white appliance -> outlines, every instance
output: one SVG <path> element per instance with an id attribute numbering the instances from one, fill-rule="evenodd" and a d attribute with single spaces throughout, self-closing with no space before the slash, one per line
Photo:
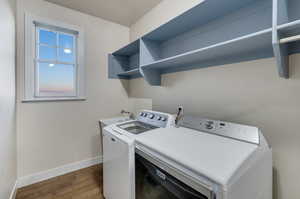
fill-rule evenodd
<path id="1" fill-rule="evenodd" d="M 120 116 L 118 117 L 114 117 L 110 118 L 100 119 L 99 122 L 100 134 L 102 138 L 103 131 L 106 126 L 118 123 L 125 122 L 131 120 L 129 116 Z M 101 140 L 101 151 L 103 151 L 103 140 Z"/>
<path id="2" fill-rule="evenodd" d="M 179 128 L 156 129 L 148 133 L 143 134 L 136 138 L 136 191 L 137 195 L 136 199 L 149 198 L 156 199 L 160 198 L 169 199 L 183 199 L 187 198 L 192 199 L 196 198 L 205 199 L 272 199 L 272 152 L 259 128 L 225 122 L 191 117 L 184 117 L 180 124 Z"/>
<path id="3" fill-rule="evenodd" d="M 134 165 L 135 155 L 135 139 L 144 133 L 160 128 L 169 128 L 174 126 L 174 117 L 170 114 L 145 110 L 138 115 L 137 120 L 133 120 L 121 123 L 110 125 L 104 128 L 103 135 L 103 162 L 104 196 L 107 199 L 135 199 L 135 169 Z"/>
<path id="4" fill-rule="evenodd" d="M 101 140 L 101 150 L 103 153 L 103 135 L 104 127 L 108 126 L 109 125 L 123 122 L 131 120 L 129 116 L 120 116 L 116 117 L 100 119 L 99 121 L 100 135 L 102 139 Z M 103 178 L 101 183 L 102 185 L 103 183 Z M 103 191 L 102 189 L 102 193 L 103 195 Z"/>

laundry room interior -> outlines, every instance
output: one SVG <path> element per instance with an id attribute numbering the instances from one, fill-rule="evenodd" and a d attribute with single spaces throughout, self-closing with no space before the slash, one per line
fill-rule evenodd
<path id="1" fill-rule="evenodd" d="M 299 129 L 300 107 L 300 0 L 294 0 L 130 0 L 0 0 L 0 31 L 2 36 L 0 52 L 0 199 L 197 199 L 299 199 L 300 155 L 300 133 Z"/>

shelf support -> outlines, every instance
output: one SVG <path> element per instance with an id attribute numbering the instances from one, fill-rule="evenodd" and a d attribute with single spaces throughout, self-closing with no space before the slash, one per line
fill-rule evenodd
<path id="1" fill-rule="evenodd" d="M 289 63 L 288 48 L 286 44 L 281 44 L 280 42 L 280 38 L 278 30 L 278 24 L 284 22 L 288 21 L 287 7 L 287 3 L 286 0 L 273 0 L 273 19 L 272 38 L 272 42 L 275 59 L 276 59 L 279 76 L 285 78 L 289 78 Z"/>
<path id="2" fill-rule="evenodd" d="M 118 76 L 119 73 L 124 72 L 124 70 L 121 64 L 121 61 L 123 61 L 123 58 L 121 57 L 115 57 L 114 55 L 110 54 L 108 56 L 108 77 L 111 78 L 117 79 L 121 77 Z"/>
<path id="3" fill-rule="evenodd" d="M 159 44 L 158 42 L 146 39 L 140 39 L 140 50 L 141 48 L 140 63 L 141 65 L 145 65 L 155 61 L 159 59 L 160 59 L 159 53 L 160 55 L 160 49 Z"/>
<path id="4" fill-rule="evenodd" d="M 150 85 L 155 86 L 160 86 L 161 84 L 161 75 L 160 71 L 152 69 L 143 69 L 143 67 L 141 67 L 140 70 L 140 72 L 144 78 Z"/>
<path id="5" fill-rule="evenodd" d="M 140 39 L 140 72 L 144 78 L 150 85 L 155 86 L 160 86 L 161 84 L 161 74 L 159 70 L 155 69 L 144 69 L 146 68 L 141 66 L 144 65 L 145 65 L 159 59 L 159 45 L 157 42 L 145 39 Z"/>

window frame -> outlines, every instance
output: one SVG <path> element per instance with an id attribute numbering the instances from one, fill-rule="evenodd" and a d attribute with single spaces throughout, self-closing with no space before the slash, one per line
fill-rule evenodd
<path id="1" fill-rule="evenodd" d="M 86 100 L 85 91 L 85 78 L 84 55 L 84 32 L 82 28 L 78 26 L 63 23 L 59 21 L 55 21 L 48 19 L 35 16 L 25 13 L 25 58 L 24 93 L 22 102 L 47 101 L 55 101 L 82 100 Z M 38 34 L 39 36 L 38 29 L 43 29 L 53 31 L 57 33 L 57 45 L 52 47 L 57 49 L 56 50 L 57 57 L 60 49 L 58 43 L 59 33 L 67 34 L 72 35 L 75 42 L 73 42 L 73 50 L 75 50 L 75 59 L 73 63 L 61 62 L 56 61 L 55 64 L 72 64 L 74 67 L 74 92 L 67 95 L 65 94 L 54 96 L 40 95 L 38 88 L 39 83 L 38 76 L 39 78 L 38 69 L 38 63 L 46 62 L 47 63 L 53 62 L 55 60 L 39 60 L 37 55 L 38 47 L 40 46 L 39 41 Z"/>

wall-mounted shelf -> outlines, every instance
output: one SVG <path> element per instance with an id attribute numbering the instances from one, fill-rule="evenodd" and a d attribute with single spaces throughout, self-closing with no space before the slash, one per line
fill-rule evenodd
<path id="1" fill-rule="evenodd" d="M 299 53 L 300 51 L 300 44 L 297 39 L 291 43 L 291 37 L 299 36 L 300 32 L 300 15 L 299 11 L 300 5 L 300 0 L 273 0 L 273 44 L 274 54 L 277 62 L 278 72 L 281 77 L 288 78 L 289 76 L 289 60 L 288 56 L 292 54 Z"/>
<path id="2" fill-rule="evenodd" d="M 217 64 L 226 64 L 230 58 L 229 62 L 236 61 L 238 62 L 251 59 L 262 58 L 267 57 L 272 55 L 272 28 L 265 30 L 234 39 L 191 51 L 185 53 L 162 59 L 143 65 L 141 65 L 142 69 L 152 69 L 161 70 L 162 73 L 174 72 L 180 70 L 185 70 L 189 67 L 198 67 L 200 62 L 202 67 L 205 67 Z"/>
<path id="3" fill-rule="evenodd" d="M 141 75 L 139 72 L 140 62 L 139 58 L 140 54 L 140 47 L 139 40 L 133 42 L 126 46 L 111 54 L 110 53 L 108 57 L 109 69 L 108 67 L 109 74 L 109 78 L 131 79 L 134 78 L 141 77 Z"/>
<path id="4" fill-rule="evenodd" d="M 228 0 L 224 1 L 214 0 L 207 0 L 156 29 L 134 42 L 110 55 L 110 60 L 109 68 L 113 68 L 111 75 L 114 78 L 129 78 L 143 76 L 150 85 L 161 85 L 161 74 L 207 67 L 271 57 L 275 56 L 278 63 L 279 76 L 288 77 L 288 69 L 287 55 L 297 52 L 299 51 L 295 42 L 287 44 L 280 44 L 280 39 L 292 36 L 300 33 L 300 15 L 294 7 L 300 8 L 300 0 L 267 0 Z M 132 63 L 137 64 L 139 69 L 131 67 Z M 292 13 L 291 17 L 287 17 L 287 13 Z M 135 55 L 138 51 L 139 56 Z"/>

